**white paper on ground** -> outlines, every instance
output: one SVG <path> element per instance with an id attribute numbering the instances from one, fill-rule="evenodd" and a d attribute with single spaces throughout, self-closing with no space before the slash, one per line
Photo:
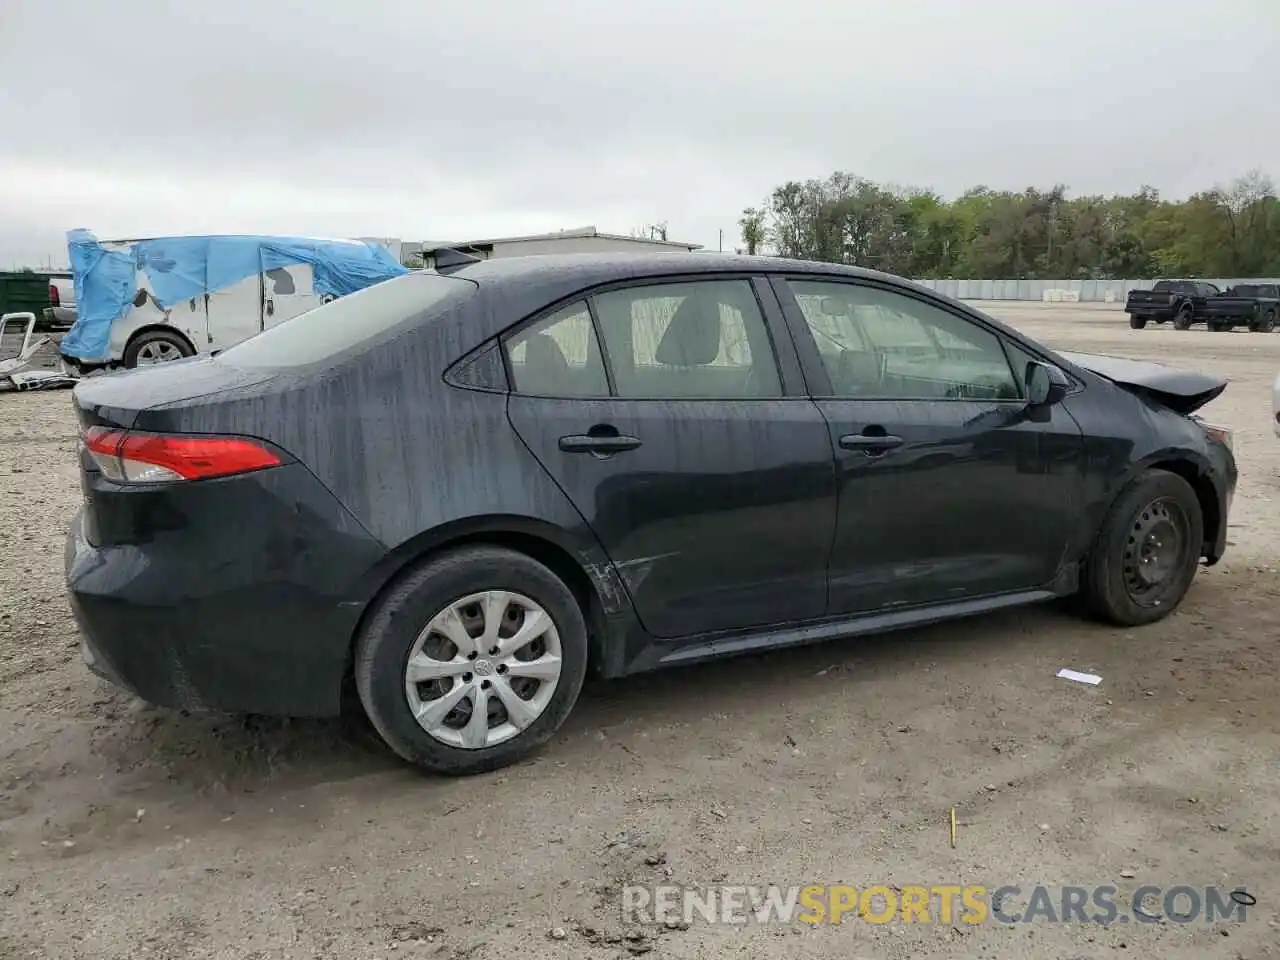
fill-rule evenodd
<path id="1" fill-rule="evenodd" d="M 1103 680 L 1101 676 L 1092 674 L 1084 673 L 1066 668 L 1062 668 L 1055 676 L 1091 685 L 1097 685 Z"/>

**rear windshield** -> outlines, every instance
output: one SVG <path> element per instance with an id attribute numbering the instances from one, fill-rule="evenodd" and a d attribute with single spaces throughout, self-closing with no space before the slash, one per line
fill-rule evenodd
<path id="1" fill-rule="evenodd" d="M 368 341 L 373 341 L 400 324 L 433 308 L 445 309 L 473 295 L 478 287 L 474 282 L 424 271 L 383 281 L 300 314 L 219 353 L 217 358 L 237 367 L 275 369 L 310 366 L 335 357 Z"/>

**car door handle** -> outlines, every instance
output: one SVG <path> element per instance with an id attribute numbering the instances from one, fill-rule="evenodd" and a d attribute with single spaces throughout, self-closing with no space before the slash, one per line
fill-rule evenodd
<path id="1" fill-rule="evenodd" d="M 623 435 L 569 435 L 559 438 L 559 449 L 564 452 L 586 452 L 598 454 L 609 454 L 633 450 L 641 446 L 642 442 L 638 437 Z"/>
<path id="2" fill-rule="evenodd" d="M 901 437 L 890 435 L 849 434 L 839 437 L 839 446 L 844 449 L 859 450 L 870 453 L 885 452 L 903 445 L 904 441 Z"/>

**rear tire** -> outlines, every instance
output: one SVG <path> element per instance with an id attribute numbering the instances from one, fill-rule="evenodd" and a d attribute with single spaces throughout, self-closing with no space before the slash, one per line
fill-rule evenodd
<path id="1" fill-rule="evenodd" d="M 1274 331 L 1276 324 L 1276 312 L 1273 310 L 1265 313 L 1258 325 L 1257 330 L 1259 332 L 1269 333 Z"/>
<path id="2" fill-rule="evenodd" d="M 572 591 L 551 570 L 526 555 L 502 547 L 462 547 L 430 559 L 408 573 L 378 602 L 357 639 L 354 662 L 355 685 L 367 715 L 385 742 L 403 759 L 431 771 L 452 775 L 467 775 L 490 771 L 515 762 L 545 742 L 559 729 L 579 696 L 587 665 L 587 631 L 583 613 Z M 472 640 L 481 640 L 490 620 L 512 632 L 491 642 L 517 641 L 529 611 L 545 625 L 526 645 L 493 655 L 491 650 L 468 648 Z M 559 656 L 555 680 L 535 679 L 528 663 L 551 664 Z M 431 678 L 412 684 L 408 675 L 411 665 Z M 485 705 L 485 720 L 474 722 L 476 703 Z M 518 659 L 521 648 L 533 659 Z"/>
<path id="3" fill-rule="evenodd" d="M 193 356 L 195 351 L 183 336 L 175 332 L 160 330 L 149 330 L 135 337 L 127 346 L 123 358 L 123 365 L 129 369 Z"/>
<path id="4" fill-rule="evenodd" d="M 1179 310 L 1174 319 L 1174 328 L 1180 330 L 1189 330 L 1192 325 L 1194 317 L 1194 312 L 1190 305 L 1185 305 Z"/>
<path id="5" fill-rule="evenodd" d="M 1136 626 L 1160 621 L 1178 607 L 1194 579 L 1203 547 L 1203 518 L 1197 496 L 1186 480 L 1168 471 L 1152 469 L 1134 479 L 1117 497 L 1103 522 L 1084 565 L 1080 597 L 1087 612 L 1098 619 L 1124 626 Z"/>
<path id="6" fill-rule="evenodd" d="M 1147 319 L 1142 317 L 1134 316 L 1129 316 L 1129 324 L 1132 329 L 1143 329 L 1147 324 Z"/>

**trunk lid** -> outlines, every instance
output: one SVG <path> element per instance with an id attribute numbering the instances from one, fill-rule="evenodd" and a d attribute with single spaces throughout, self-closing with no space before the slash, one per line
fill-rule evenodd
<path id="1" fill-rule="evenodd" d="M 238 369 L 218 362 L 212 357 L 198 357 L 142 367 L 133 370 L 96 375 L 80 380 L 72 393 L 81 427 L 103 426 L 127 429 L 164 429 L 158 425 L 148 425 L 143 415 L 146 410 L 260 384 L 275 376 L 269 372 Z"/>
<path id="2" fill-rule="evenodd" d="M 1219 396 L 1227 387 L 1229 381 L 1219 377 L 1175 368 L 1153 362 L 1079 353 L 1060 353 L 1063 358 L 1076 365 L 1133 392 L 1147 396 L 1180 414 L 1189 415 Z"/>
<path id="3" fill-rule="evenodd" d="M 1134 290 L 1129 292 L 1127 299 L 1129 303 L 1163 304 L 1169 304 L 1174 298 L 1173 293 L 1166 291 L 1157 292 L 1152 290 Z"/>

